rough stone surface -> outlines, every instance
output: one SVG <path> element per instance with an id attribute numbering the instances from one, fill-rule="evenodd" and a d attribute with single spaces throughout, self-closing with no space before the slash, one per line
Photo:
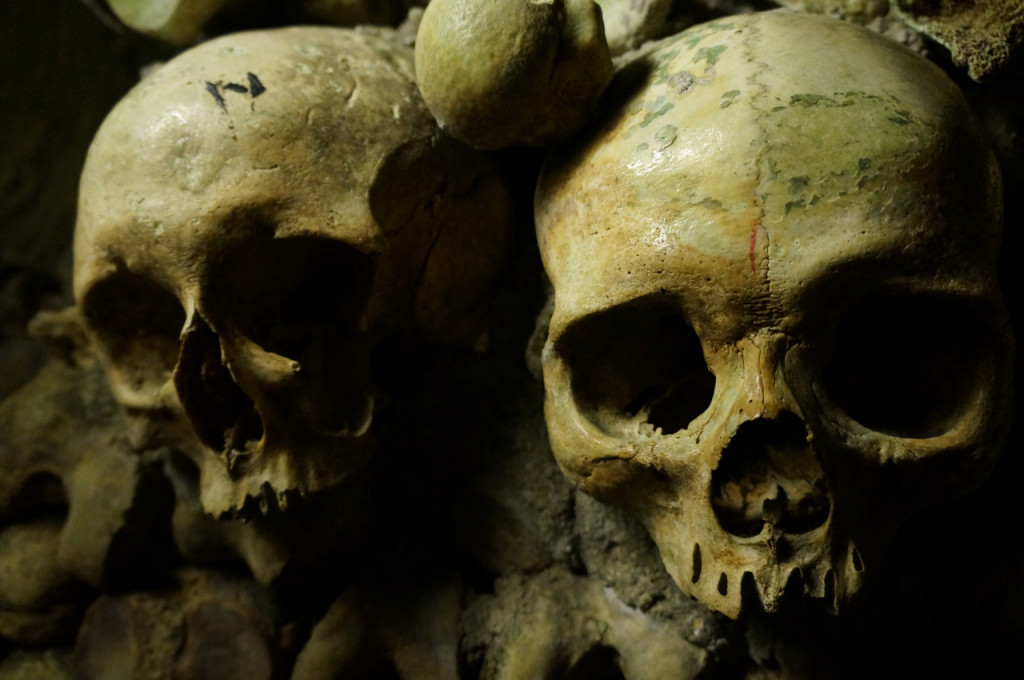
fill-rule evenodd
<path id="1" fill-rule="evenodd" d="M 795 9 L 811 13 L 822 14 L 850 20 L 859 23 L 866 23 L 878 17 L 884 16 L 889 10 L 889 0 L 777 0 L 778 4 Z"/>
<path id="2" fill-rule="evenodd" d="M 985 3 L 972 0 L 894 0 L 893 12 L 915 29 L 923 33 L 949 49 L 955 64 L 966 68 L 970 77 L 977 81 L 986 80 L 1006 66 L 1015 55 L 1019 56 L 1024 39 L 1024 6 L 1016 0 L 991 0 Z"/>
<path id="3" fill-rule="evenodd" d="M 61 649 L 31 650 L 19 650 L 12 651 L 0 661 L 0 680 L 71 680 L 74 676 L 72 670 L 68 652 Z"/>

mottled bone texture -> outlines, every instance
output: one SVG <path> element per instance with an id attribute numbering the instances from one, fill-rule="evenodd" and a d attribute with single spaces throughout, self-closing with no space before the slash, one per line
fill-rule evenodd
<path id="1" fill-rule="evenodd" d="M 441 135 L 412 82 L 412 52 L 390 32 L 319 28 L 289 28 L 224 36 L 181 54 L 135 88 L 110 114 L 94 140 L 82 176 L 75 244 L 74 290 L 115 395 L 133 419 L 139 447 L 167 440 L 187 450 L 200 469 L 202 506 L 213 516 L 283 508 L 296 498 L 342 483 L 362 467 L 375 446 L 371 428 L 375 397 L 367 355 L 383 333 L 476 347 L 485 341 L 480 301 L 502 262 L 510 224 L 507 196 L 490 170 L 472 151 Z"/>
<path id="2" fill-rule="evenodd" d="M 675 583 L 709 607 L 735 617 L 746 602 L 777 610 L 786 594 L 816 598 L 831 610 L 842 608 L 877 566 L 896 528 L 911 512 L 975 486 L 989 472 L 1007 428 L 1013 346 L 993 271 L 1002 218 L 998 171 L 959 91 L 935 66 L 874 33 L 830 19 L 781 11 L 703 24 L 648 48 L 616 76 L 601 123 L 587 139 L 548 160 L 534 204 L 541 252 L 556 295 L 543 359 L 548 427 L 554 452 L 564 472 L 589 494 L 631 510 L 645 522 Z"/>

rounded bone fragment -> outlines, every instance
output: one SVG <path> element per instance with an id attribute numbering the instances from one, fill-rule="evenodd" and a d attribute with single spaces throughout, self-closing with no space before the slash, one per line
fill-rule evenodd
<path id="1" fill-rule="evenodd" d="M 79 367 L 52 360 L 31 382 L 0 404 L 0 517 L 14 522 L 41 516 L 61 516 L 60 538 L 52 556 L 68 574 L 95 587 L 127 583 L 165 565 L 171 550 L 170 537 L 160 528 L 170 515 L 172 500 L 166 482 L 126 441 L 123 419 L 98 366 Z M 78 335 L 77 322 L 65 320 L 75 329 L 68 332 Z"/>
<path id="2" fill-rule="evenodd" d="M 638 47 L 648 40 L 662 36 L 667 33 L 668 16 L 673 7 L 674 0 L 594 0 L 601 8 L 606 37 L 612 55 L 618 55 Z"/>
<path id="3" fill-rule="evenodd" d="M 413 680 L 458 677 L 458 626 L 464 592 L 461 580 L 449 574 L 439 574 L 417 568 L 415 578 L 404 572 L 397 583 L 390 580 L 391 575 L 376 574 L 377 579 L 363 581 L 342 593 L 313 627 L 308 640 L 297 656 L 291 678 L 295 680 L 317 680 L 321 678 L 363 677 L 366 669 L 392 668 L 394 676 Z"/>
<path id="4" fill-rule="evenodd" d="M 424 12 L 416 42 L 416 71 L 420 92 L 443 130 L 479 149 L 496 149 L 518 145 L 541 146 L 565 138 L 577 130 L 593 110 L 611 76 L 612 66 L 599 8 L 592 0 L 434 0 Z"/>
<path id="5" fill-rule="evenodd" d="M 195 39 L 205 24 L 227 0 L 108 0 L 108 5 L 115 15 L 130 28 L 140 33 L 174 44 L 185 44 Z"/>
<path id="6" fill-rule="evenodd" d="M 470 600 L 464 620 L 464 646 L 479 649 L 482 656 L 480 678 L 604 677 L 610 667 L 620 669 L 622 677 L 640 680 L 699 677 L 709 666 L 709 653 L 684 638 L 682 626 L 670 625 L 626 604 L 597 578 L 571 574 L 563 567 L 557 566 L 534 574 L 502 576 L 495 581 L 495 592 Z"/>
<path id="7" fill-rule="evenodd" d="M 132 678 L 140 680 L 159 680 L 169 677 L 187 679 L 218 677 L 228 680 L 270 680 L 281 675 L 277 670 L 279 650 L 275 607 L 267 593 L 247 579 L 188 568 L 174 575 L 175 582 L 162 589 L 101 595 L 91 606 L 85 616 L 75 644 L 73 661 L 81 677 L 109 680 Z"/>
<path id="8" fill-rule="evenodd" d="M 56 517 L 45 517 L 8 526 L 0 533 L 0 631 L 0 638 L 31 646 L 61 644 L 73 635 L 74 627 L 89 593 L 61 564 L 57 555 L 63 521 Z"/>
<path id="9" fill-rule="evenodd" d="M 46 518 L 30 522 L 8 526 L 0 534 L 0 599 L 6 606 L 18 609 L 29 609 L 43 606 L 54 600 L 54 593 L 58 593 L 61 588 L 67 589 L 72 580 L 71 576 L 56 559 L 62 523 L 58 518 Z"/>
<path id="10" fill-rule="evenodd" d="M 753 593 L 770 612 L 792 591 L 841 611 L 874 572 L 899 525 L 914 511 L 968 491 L 988 476 L 1008 431 L 1013 342 L 994 272 L 1003 212 L 998 166 L 960 90 L 938 67 L 867 29 L 820 16 L 777 11 L 720 19 L 650 45 L 621 68 L 607 94 L 607 111 L 591 136 L 548 158 L 534 204 L 539 246 L 556 297 L 543 359 L 547 424 L 553 450 L 566 474 L 595 498 L 627 508 L 644 522 L 677 586 L 709 607 L 736 618 Z"/>

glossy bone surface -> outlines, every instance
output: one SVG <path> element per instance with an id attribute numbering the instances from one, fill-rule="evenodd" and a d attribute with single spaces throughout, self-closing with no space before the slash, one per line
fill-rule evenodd
<path id="1" fill-rule="evenodd" d="M 635 512 L 646 524 L 679 588 L 734 618 L 751 596 L 769 611 L 779 607 L 784 593 L 810 596 L 837 610 L 857 592 L 904 517 L 930 503 L 961 493 L 986 476 L 1006 431 L 1011 341 L 994 277 L 1002 204 L 997 169 L 958 89 L 937 67 L 874 33 L 830 19 L 779 11 L 706 23 L 653 45 L 620 70 L 610 90 L 607 110 L 588 138 L 548 160 L 534 206 L 541 252 L 556 295 L 544 360 L 547 422 L 553 449 L 564 472 L 586 492 Z"/>

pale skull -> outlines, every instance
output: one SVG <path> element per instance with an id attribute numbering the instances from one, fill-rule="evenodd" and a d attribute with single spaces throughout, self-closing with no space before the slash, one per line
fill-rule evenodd
<path id="1" fill-rule="evenodd" d="M 1002 218 L 998 169 L 958 89 L 937 67 L 880 36 L 837 20 L 780 11 L 700 25 L 650 47 L 620 71 L 609 93 L 608 109 L 588 138 L 548 159 L 534 205 L 541 253 L 554 288 L 554 309 L 543 357 L 547 422 L 552 448 L 563 470 L 583 490 L 635 513 L 644 521 L 677 585 L 707 606 L 734 617 L 751 601 L 776 611 L 785 591 L 837 610 L 857 592 L 908 514 L 979 484 L 990 469 L 1007 430 L 1012 343 L 994 272 Z"/>
<path id="2" fill-rule="evenodd" d="M 342 482 L 362 466 L 374 447 L 370 425 L 375 403 L 367 353 L 383 331 L 472 345 L 480 338 L 480 302 L 501 261 L 509 232 L 508 199 L 497 179 L 474 153 L 442 136 L 420 98 L 412 77 L 412 52 L 389 32 L 320 28 L 291 28 L 231 35 L 204 44 L 177 57 L 141 83 L 115 108 L 96 135 L 83 172 L 75 246 L 75 293 L 116 397 L 141 431 L 178 434 L 200 469 L 202 505 L 212 515 L 247 512 L 246 504 L 284 508 L 290 500 Z"/>

